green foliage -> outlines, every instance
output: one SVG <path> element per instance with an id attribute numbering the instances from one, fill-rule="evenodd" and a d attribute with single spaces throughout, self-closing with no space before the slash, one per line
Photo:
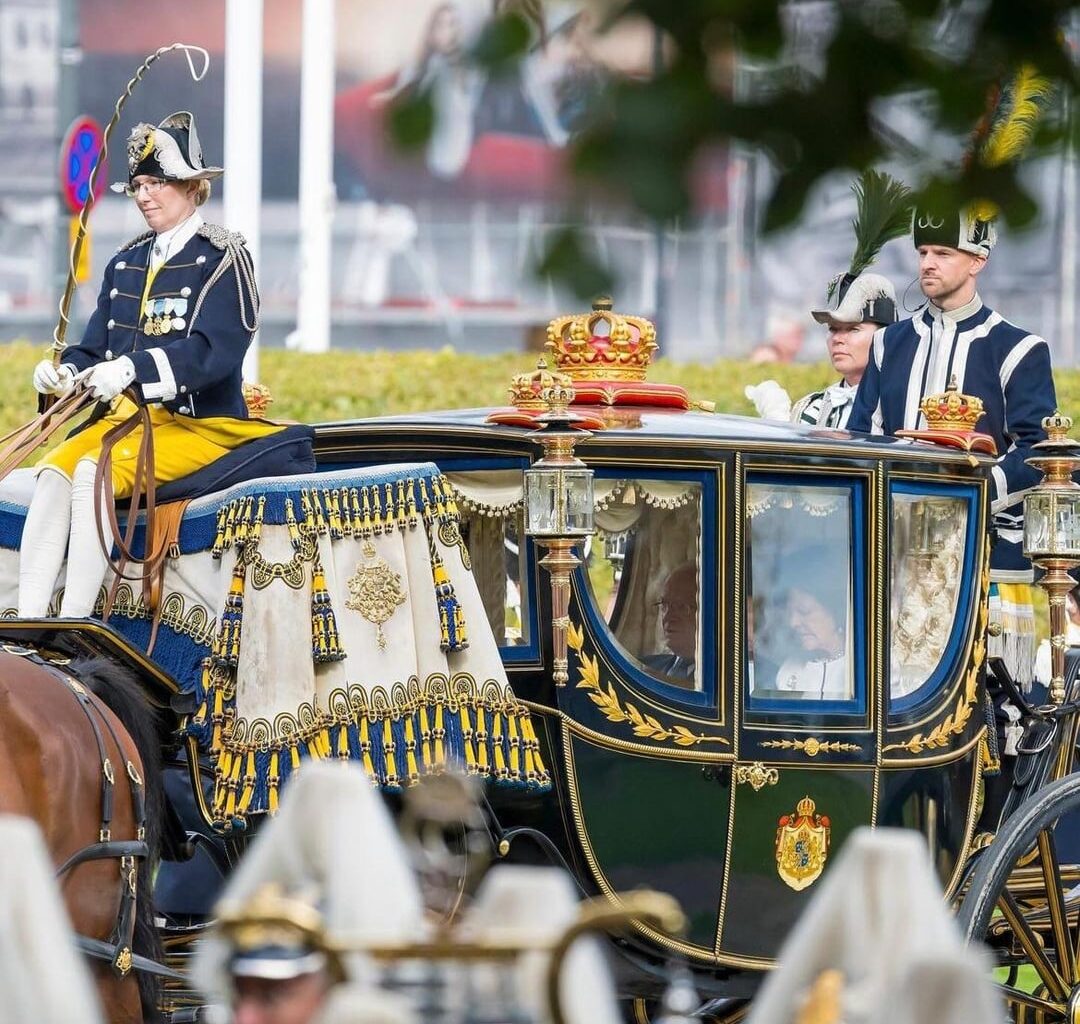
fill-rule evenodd
<path id="1" fill-rule="evenodd" d="M 471 57 L 475 63 L 496 75 L 507 73 L 515 67 L 518 60 L 524 56 L 530 43 L 530 27 L 524 16 L 517 12 L 512 12 L 490 20 L 485 26 L 471 52 Z"/>
<path id="2" fill-rule="evenodd" d="M 424 147 L 429 139 L 435 127 L 435 114 L 430 92 L 424 89 L 407 90 L 398 97 L 390 107 L 389 116 L 389 129 L 397 145 L 406 152 L 415 151 Z"/>
<path id="3" fill-rule="evenodd" d="M 937 167 L 912 152 L 912 144 L 880 122 L 881 101 L 914 94 L 927 121 L 922 138 L 966 140 L 986 115 L 988 99 L 1024 65 L 1045 78 L 1059 96 L 1074 97 L 1080 78 L 1064 29 L 1080 5 L 1078 0 L 987 0 L 978 5 L 934 0 L 863 0 L 835 5 L 836 21 L 820 73 L 808 74 L 777 63 L 785 42 L 781 15 L 790 0 L 624 0 L 607 6 L 610 25 L 624 18 L 644 19 L 656 29 L 657 69 L 650 78 L 615 78 L 597 96 L 570 153 L 569 165 L 580 186 L 587 184 L 607 202 L 624 201 L 646 218 L 664 221 L 685 217 L 693 208 L 693 176 L 703 156 L 736 142 L 770 154 L 776 173 L 760 224 L 765 231 L 788 226 L 798 217 L 813 186 L 835 170 L 860 172 L 897 154 L 922 163 L 924 178 L 910 183 L 928 207 L 981 198 L 995 203 L 1011 226 L 1030 222 L 1037 208 L 1018 179 L 1014 162 L 990 168 L 970 160 L 965 167 Z M 494 9 L 505 12 L 491 22 L 469 59 L 493 72 L 504 73 L 532 47 L 544 45 L 537 0 L 499 0 Z M 555 239 L 543 260 L 542 272 L 586 294 L 579 278 L 600 274 L 595 254 L 564 239 Z M 414 148 L 423 130 L 431 131 L 430 109 L 409 111 L 419 101 L 402 97 L 403 110 L 392 117 L 392 133 Z M 1061 117 L 1036 131 L 1036 145 L 1046 148 L 1076 129 Z M 734 69 L 741 60 L 744 71 L 736 83 Z"/>
<path id="4" fill-rule="evenodd" d="M 378 351 L 307 354 L 271 349 L 260 352 L 261 379 L 273 393 L 270 417 L 312 423 L 421 411 L 506 405 L 511 377 L 535 367 L 536 356 L 521 352 L 482 356 L 458 353 L 449 348 L 396 353 Z M 750 403 L 743 395 L 744 386 L 775 378 L 794 399 L 832 383 L 837 377 L 827 362 L 756 365 L 732 359 L 705 363 L 679 363 L 661 359 L 650 369 L 650 379 L 684 385 L 694 400 L 714 401 L 718 412 L 755 415 Z M 6 372 L 0 378 L 0 435 L 33 417 L 36 403 L 30 383 L 33 367 L 43 355 L 47 346 L 19 342 L 4 346 Z M 1055 375 L 1060 409 L 1080 422 L 1080 370 L 1058 370 Z"/>
<path id="5" fill-rule="evenodd" d="M 571 227 L 564 227 L 551 233 L 547 240 L 544 253 L 537 271 L 542 276 L 548 276 L 565 282 L 577 297 L 587 302 L 599 294 L 610 292 L 613 284 L 612 274 L 597 260 L 595 253 L 585 237 Z"/>

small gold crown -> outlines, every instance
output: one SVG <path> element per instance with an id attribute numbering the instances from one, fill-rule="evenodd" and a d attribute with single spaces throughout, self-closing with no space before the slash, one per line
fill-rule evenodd
<path id="1" fill-rule="evenodd" d="M 509 390 L 511 404 L 519 409 L 543 411 L 549 409 L 549 403 L 544 394 L 555 386 L 569 387 L 572 381 L 568 375 L 550 371 L 545 359 L 541 357 L 538 361 L 536 370 L 514 376 Z"/>
<path id="2" fill-rule="evenodd" d="M 977 397 L 960 393 L 954 376 L 944 392 L 925 397 L 920 404 L 920 409 L 925 417 L 929 429 L 948 431 L 974 431 L 977 423 L 984 411 L 983 402 Z"/>
<path id="3" fill-rule="evenodd" d="M 1068 439 L 1068 435 L 1074 423 L 1071 417 L 1062 414 L 1056 409 L 1053 415 L 1043 418 L 1042 425 L 1048 436 L 1048 440 L 1055 442 Z"/>
<path id="4" fill-rule="evenodd" d="M 546 347 L 552 354 L 556 368 L 569 375 L 575 381 L 599 380 L 618 381 L 645 381 L 648 366 L 657 347 L 655 326 L 645 318 L 614 313 L 611 298 L 603 297 L 594 302 L 592 312 L 586 314 L 568 315 L 555 318 L 548 324 Z"/>
<path id="5" fill-rule="evenodd" d="M 799 817 L 812 817 L 816 809 L 816 804 L 808 795 L 798 802 L 796 810 Z"/>
<path id="6" fill-rule="evenodd" d="M 251 418 L 264 418 L 269 407 L 273 403 L 273 398 L 269 388 L 261 384 L 246 381 L 242 386 L 242 392 L 244 400 Z"/>

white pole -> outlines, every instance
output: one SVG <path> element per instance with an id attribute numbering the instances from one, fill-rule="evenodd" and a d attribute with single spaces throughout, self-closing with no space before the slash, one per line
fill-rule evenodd
<path id="1" fill-rule="evenodd" d="M 330 343 L 330 255 L 334 192 L 332 174 L 334 61 L 334 0 L 304 0 L 301 83 L 300 167 L 299 184 L 300 277 L 295 345 L 303 351 L 328 351 Z"/>
<path id="2" fill-rule="evenodd" d="M 224 225 L 244 235 L 258 275 L 260 270 L 262 150 L 263 0 L 227 0 L 226 9 L 224 97 Z M 258 334 L 256 334 L 246 354 L 243 366 L 243 378 L 254 383 L 259 378 L 258 355 Z"/>
<path id="3" fill-rule="evenodd" d="M 1074 113 L 1072 100 L 1066 97 L 1064 102 L 1066 111 L 1065 123 L 1069 127 L 1064 148 L 1062 174 L 1062 246 L 1060 267 L 1061 283 L 1059 318 L 1059 336 L 1055 354 L 1061 365 L 1071 367 L 1076 365 L 1076 344 L 1077 266 L 1076 251 L 1077 229 L 1077 174 L 1076 155 L 1072 140 L 1073 136 Z"/>

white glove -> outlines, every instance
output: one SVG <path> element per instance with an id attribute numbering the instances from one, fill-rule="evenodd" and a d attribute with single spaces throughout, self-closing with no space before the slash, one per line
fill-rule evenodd
<path id="1" fill-rule="evenodd" d="M 85 382 L 96 399 L 108 402 L 117 396 L 135 379 L 136 373 L 133 363 L 126 355 L 115 360 L 96 364 L 86 373 Z"/>
<path id="2" fill-rule="evenodd" d="M 749 385 L 744 388 L 745 397 L 752 402 L 759 416 L 771 420 L 790 421 L 791 413 L 791 400 L 786 391 L 775 380 L 767 380 L 757 385 Z"/>
<path id="3" fill-rule="evenodd" d="M 67 392 L 73 386 L 75 375 L 69 364 L 62 364 L 55 368 L 51 359 L 44 359 L 37 364 L 33 373 L 32 381 L 34 389 L 41 395 L 52 394 L 61 395 Z"/>

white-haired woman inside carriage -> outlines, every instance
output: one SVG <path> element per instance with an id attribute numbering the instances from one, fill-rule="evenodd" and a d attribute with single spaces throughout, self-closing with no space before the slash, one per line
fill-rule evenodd
<path id="1" fill-rule="evenodd" d="M 106 516 L 102 516 L 104 543 L 99 538 L 95 512 L 95 473 L 104 435 L 138 411 L 125 389 L 148 407 L 153 430 L 155 480 L 159 484 L 188 476 L 246 441 L 283 429 L 280 425 L 249 417 L 242 390 L 242 361 L 258 323 L 258 296 L 251 259 L 241 236 L 204 221 L 198 210 L 210 194 L 210 183 L 223 169 L 205 165 L 192 114 L 181 110 L 156 125 L 138 124 L 128 139 L 128 180 L 112 186 L 134 200 L 149 229 L 122 247 L 107 264 L 96 307 L 80 343 L 65 349 L 59 367 L 46 358 L 35 367 L 32 384 L 40 395 L 62 395 L 82 380 L 98 401 L 88 422 L 41 459 L 21 544 L 18 609 L 21 618 L 47 615 L 66 550 L 69 556 L 65 591 L 59 613 L 67 618 L 92 615 L 108 567 L 105 549 L 113 547 Z M 140 431 L 124 438 L 113 453 L 111 481 L 117 499 L 133 495 Z"/>

